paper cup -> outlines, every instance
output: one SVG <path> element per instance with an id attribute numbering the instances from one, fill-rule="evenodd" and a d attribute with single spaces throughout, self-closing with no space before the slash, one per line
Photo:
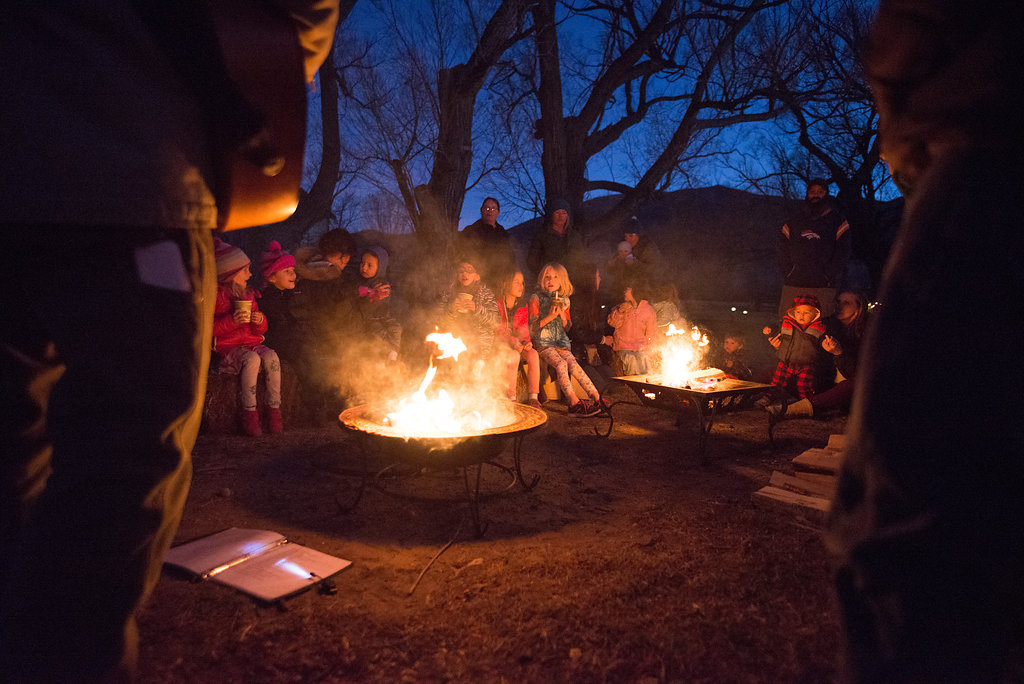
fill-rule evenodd
<path id="1" fill-rule="evenodd" d="M 234 307 L 235 311 L 241 311 L 245 312 L 244 321 L 249 323 L 251 319 L 253 300 L 234 300 Z"/>
<path id="2" fill-rule="evenodd" d="M 463 301 L 472 301 L 473 299 L 473 295 L 469 293 L 458 293 L 458 298 Z"/>

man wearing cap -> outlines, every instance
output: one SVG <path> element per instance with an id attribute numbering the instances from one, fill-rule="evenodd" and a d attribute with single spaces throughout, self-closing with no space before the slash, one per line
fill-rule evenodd
<path id="1" fill-rule="evenodd" d="M 777 245 L 780 268 L 783 278 L 783 286 L 779 306 L 779 318 L 784 317 L 795 296 L 802 294 L 814 295 L 821 304 L 822 317 L 833 314 L 835 296 L 843 278 L 852 247 L 849 225 L 845 218 L 829 199 L 827 180 L 813 179 L 808 183 L 803 209 L 783 225 L 778 236 Z"/>
<path id="2" fill-rule="evenodd" d="M 534 281 L 545 264 L 551 262 L 561 263 L 567 269 L 571 282 L 577 282 L 580 274 L 580 267 L 584 254 L 584 246 L 582 237 L 572 224 L 570 206 L 565 199 L 553 199 L 546 204 L 544 225 L 534 236 L 528 249 L 527 265 Z"/>

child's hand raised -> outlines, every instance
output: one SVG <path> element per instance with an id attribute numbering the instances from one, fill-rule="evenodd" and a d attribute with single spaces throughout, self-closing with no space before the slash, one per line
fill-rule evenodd
<path id="1" fill-rule="evenodd" d="M 780 333 L 768 339 L 769 343 L 775 348 L 778 349 L 781 345 L 781 333 Z"/>

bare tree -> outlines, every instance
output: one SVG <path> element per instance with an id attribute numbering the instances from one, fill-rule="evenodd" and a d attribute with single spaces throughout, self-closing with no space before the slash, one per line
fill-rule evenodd
<path id="1" fill-rule="evenodd" d="M 381 60 L 360 73 L 347 92 L 354 107 L 350 109 L 362 139 L 349 146 L 354 157 L 376 161 L 379 173 L 370 179 L 379 186 L 395 188 L 403 201 L 419 239 L 435 248 L 449 244 L 455 233 L 475 159 L 482 157 L 474 147 L 474 129 L 477 98 L 490 73 L 507 49 L 528 34 L 525 19 L 529 0 L 501 0 L 484 22 L 475 14 L 480 4 L 467 1 L 461 13 L 452 1 L 434 0 L 429 4 L 432 27 L 417 26 L 416 33 L 407 35 L 402 13 L 409 8 L 404 3 L 380 2 L 380 7 L 397 43 L 393 59 Z M 465 28 L 456 38 L 462 41 L 467 33 L 475 38 L 469 45 L 453 45 L 453 25 Z M 450 65 L 447 54 L 464 52 L 469 51 L 464 60 Z M 380 166 L 388 168 L 390 179 L 379 174 Z M 429 42 L 430 52 L 423 48 Z"/>
<path id="2" fill-rule="evenodd" d="M 620 201 L 603 217 L 590 217 L 590 222 L 621 222 L 670 177 L 707 132 L 746 122 L 768 120 L 776 115 L 778 104 L 762 71 L 752 66 L 737 43 L 752 20 L 764 11 L 783 4 L 788 0 L 753 0 L 741 3 L 725 3 L 709 0 L 611 3 L 595 0 L 567 4 L 571 16 L 588 21 L 601 34 L 600 53 L 590 55 L 591 65 L 561 59 L 555 0 L 539 0 L 533 7 L 538 70 L 534 90 L 540 111 L 536 134 L 543 139 L 542 163 L 546 198 L 565 197 L 578 215 L 586 192 L 604 190 L 622 193 Z M 610 147 L 659 107 L 670 111 L 675 124 L 650 159 L 638 169 L 639 175 L 632 185 L 587 177 L 592 158 Z M 562 100 L 568 86 L 576 87 L 585 84 L 568 108 Z"/>
<path id="3" fill-rule="evenodd" d="M 772 74 L 778 95 L 787 111 L 775 121 L 779 132 L 766 140 L 765 149 L 773 164 L 767 173 L 748 172 L 747 176 L 755 186 L 782 191 L 786 196 L 801 196 L 806 182 L 813 177 L 825 177 L 835 184 L 853 231 L 855 251 L 865 260 L 876 279 L 887 248 L 878 215 L 884 209 L 879 198 L 891 181 L 880 157 L 877 114 L 867 82 L 861 68 L 860 53 L 874 14 L 874 5 L 863 0 L 800 0 L 799 11 L 790 16 L 794 24 L 788 28 L 787 45 L 781 45 L 778 35 L 767 36 L 768 43 L 760 45 L 760 53 L 775 49 L 792 51 L 789 64 L 800 64 L 796 72 Z M 781 62 L 770 60 L 765 63 L 770 66 Z"/>

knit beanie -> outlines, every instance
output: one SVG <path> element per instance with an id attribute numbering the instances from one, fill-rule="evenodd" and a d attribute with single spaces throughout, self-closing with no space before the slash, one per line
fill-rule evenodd
<path id="1" fill-rule="evenodd" d="M 568 213 L 571 213 L 569 204 L 565 199 L 557 198 L 548 202 L 545 208 L 546 215 L 553 215 L 556 210 L 564 210 Z"/>
<path id="2" fill-rule="evenodd" d="M 295 267 L 296 263 L 295 258 L 290 254 L 282 250 L 281 245 L 276 241 L 271 241 L 268 246 L 266 251 L 262 254 L 260 259 L 262 276 L 267 279 L 276 272 L 291 267 Z"/>
<path id="3" fill-rule="evenodd" d="M 246 256 L 242 250 L 223 241 L 218 238 L 214 238 L 214 252 L 216 267 L 218 281 L 223 281 L 229 278 L 250 264 L 250 259 Z"/>

